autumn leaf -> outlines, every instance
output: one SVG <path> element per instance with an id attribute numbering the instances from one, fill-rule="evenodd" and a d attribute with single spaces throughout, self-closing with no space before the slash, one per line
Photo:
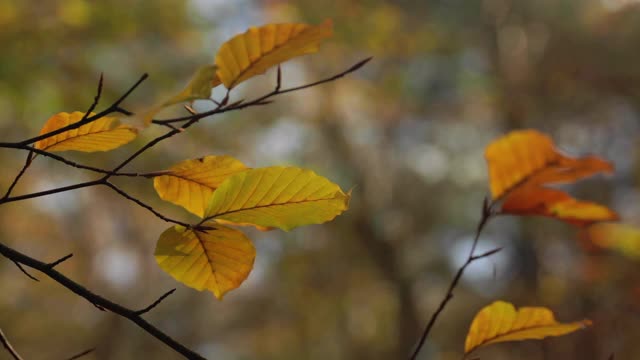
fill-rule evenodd
<path id="1" fill-rule="evenodd" d="M 172 277 L 188 286 L 200 291 L 205 290 L 211 291 L 218 299 L 222 299 L 225 293 L 238 287 L 248 276 L 252 269 L 256 253 L 253 245 L 249 239 L 240 231 L 212 223 L 204 224 L 215 229 L 203 231 L 190 229 L 179 226 L 170 227 L 159 238 L 154 256 L 159 266 Z"/>
<path id="2" fill-rule="evenodd" d="M 564 335 L 586 327 L 593 324 L 589 319 L 570 323 L 560 323 L 556 321 L 551 310 L 543 307 L 522 307 L 517 311 L 512 304 L 502 301 L 497 301 L 480 310 L 473 320 L 468 333 L 465 344 L 465 355 L 480 347 L 501 342 L 517 341 L 533 339 L 539 339 Z"/>
<path id="3" fill-rule="evenodd" d="M 154 188 L 162 199 L 183 207 L 190 212 L 202 218 L 215 189 L 219 187 L 225 179 L 236 173 L 247 170 L 246 166 L 238 160 L 229 156 L 208 156 L 201 158 L 179 162 L 158 176 L 154 178 Z"/>
<path id="4" fill-rule="evenodd" d="M 220 219 L 242 224 L 252 224 L 265 227 L 276 227 L 287 231 L 297 226 L 322 223 L 331 220 L 347 209 L 350 196 L 346 194 L 335 184 L 311 171 L 293 167 L 280 167 L 276 166 L 249 170 L 230 176 L 215 192 L 205 213 L 206 219 Z"/>
<path id="5" fill-rule="evenodd" d="M 142 117 L 145 125 L 148 126 L 152 121 L 154 116 L 166 107 L 184 102 L 189 102 L 201 99 L 208 99 L 211 97 L 212 83 L 216 77 L 216 71 L 217 67 L 214 65 L 205 65 L 198 68 L 189 82 L 182 91 L 171 97 L 167 100 L 143 113 Z"/>
<path id="6" fill-rule="evenodd" d="M 117 118 L 106 116 L 74 129 L 69 130 L 48 138 L 36 142 L 35 146 L 37 149 L 46 150 L 52 152 L 74 150 L 84 152 L 109 151 L 121 146 L 133 140 L 137 135 L 137 130 L 132 127 L 120 124 Z M 82 120 L 85 114 L 81 112 L 75 112 L 71 113 L 61 112 L 49 118 L 39 133 L 42 135 L 67 126 Z M 90 113 L 89 116 L 94 116 L 94 113 Z"/>
<path id="7" fill-rule="evenodd" d="M 609 162 L 594 156 L 589 156 L 581 158 L 573 158 L 565 155 L 558 151 L 550 138 L 546 135 L 534 130 L 518 130 L 510 133 L 494 141 L 486 147 L 485 154 L 489 170 L 490 186 L 493 200 L 498 199 L 506 195 L 511 189 L 527 185 L 542 185 L 547 184 L 570 183 L 600 172 L 613 173 L 613 167 Z"/>
<path id="8" fill-rule="evenodd" d="M 606 222 L 594 224 L 584 229 L 583 235 L 594 244 L 600 247 L 618 251 L 627 256 L 634 259 L 640 259 L 640 229 L 636 227 L 627 224 Z"/>
<path id="9" fill-rule="evenodd" d="M 488 145 L 485 151 L 485 156 L 489 169 L 490 187 L 493 199 L 498 199 L 509 190 L 523 181 L 536 172 L 554 163 L 558 156 L 551 139 L 547 136 L 534 130 L 522 130 L 512 132 L 494 141 Z"/>
<path id="10" fill-rule="evenodd" d="M 271 24 L 260 27 L 252 27 L 244 33 L 237 35 L 222 45 L 215 58 L 215 63 L 218 67 L 217 76 L 211 86 L 215 86 L 222 83 L 229 89 L 252 77 L 263 73 L 269 68 L 296 57 L 317 52 L 321 41 L 333 35 L 332 20 L 327 20 L 316 26 L 304 24 Z"/>
<path id="11" fill-rule="evenodd" d="M 501 209 L 503 213 L 518 215 L 537 215 L 555 218 L 580 226 L 599 221 L 610 221 L 619 219 L 617 213 L 607 207 L 592 202 L 577 200 L 566 193 L 559 190 L 541 187 L 529 186 L 522 186 L 524 187 L 514 189 L 508 196 L 503 203 Z"/>
<path id="12" fill-rule="evenodd" d="M 494 201 L 503 200 L 501 213 L 520 215 L 536 215 L 552 217 L 577 225 L 585 225 L 599 221 L 608 221 L 617 219 L 617 214 L 606 207 L 592 202 L 578 200 L 563 191 L 548 188 L 546 185 L 575 182 L 580 179 L 602 172 L 610 174 L 613 170 L 611 163 L 592 155 L 580 158 L 573 158 L 559 152 L 549 137 L 535 130 L 521 130 L 512 132 L 488 145 L 485 154 L 489 168 L 490 186 Z"/>

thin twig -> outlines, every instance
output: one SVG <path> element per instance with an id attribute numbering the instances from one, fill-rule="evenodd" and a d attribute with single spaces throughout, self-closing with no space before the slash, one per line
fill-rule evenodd
<path id="1" fill-rule="evenodd" d="M 91 114 L 98 104 L 102 93 L 103 86 L 103 82 L 104 78 L 103 73 L 101 73 L 100 76 L 98 84 L 97 93 L 92 104 L 91 104 L 89 108 L 85 113 L 81 121 L 85 121 Z"/>
<path id="2" fill-rule="evenodd" d="M 9 259 L 41 272 L 76 294 L 87 300 L 94 305 L 110 311 L 130 320 L 143 329 L 148 333 L 189 359 L 205 359 L 203 357 L 149 323 L 133 310 L 111 301 L 94 293 L 70 279 L 55 269 L 50 267 L 49 264 L 35 259 L 17 251 L 0 243 L 0 254 Z"/>
<path id="3" fill-rule="evenodd" d="M 492 211 L 492 206 L 486 198 L 483 204 L 482 215 L 477 227 L 473 242 L 467 259 L 463 265 L 459 268 L 450 285 L 445 296 L 441 301 L 438 307 L 431 317 L 425 328 L 415 349 L 410 358 L 411 360 L 415 360 L 424 344 L 437 319 L 448 303 L 452 299 L 454 295 L 453 293 L 466 269 L 470 264 L 477 260 L 494 254 L 501 250 L 500 248 L 491 250 L 479 255 L 475 255 L 475 252 L 479 239 L 481 233 L 486 224 L 493 214 Z"/>
<path id="4" fill-rule="evenodd" d="M 66 360 L 76 360 L 89 354 L 95 351 L 95 348 L 91 348 L 93 349 L 89 349 L 77 354 L 72 356 Z"/>
<path id="5" fill-rule="evenodd" d="M 8 352 L 13 358 L 15 360 L 22 360 L 22 359 L 15 349 L 12 346 L 2 331 L 2 329 L 0 329 L 0 341 Z"/>
<path id="6" fill-rule="evenodd" d="M 34 152 L 30 151 L 28 153 L 24 164 L 20 171 L 14 179 L 3 197 L 3 199 L 5 199 L 9 197 L 12 191 L 26 171 L 32 162 L 33 158 L 33 153 Z"/>
<path id="7" fill-rule="evenodd" d="M 13 261 L 14 263 L 19 269 L 22 272 L 29 278 L 34 281 L 39 282 L 39 280 L 28 272 L 23 267 L 19 262 L 15 261 Z"/>
<path id="8" fill-rule="evenodd" d="M 141 315 L 142 315 L 148 312 L 157 306 L 166 298 L 172 294 L 177 290 L 174 288 L 164 294 L 151 304 L 143 309 L 137 311 L 136 314 Z"/>
<path id="9" fill-rule="evenodd" d="M 53 268 L 65 261 L 73 257 L 73 253 L 71 253 L 55 261 L 48 264 L 49 268 Z"/>
<path id="10" fill-rule="evenodd" d="M 214 115 L 232 111 L 239 110 L 259 104 L 272 97 L 317 86 L 326 83 L 334 81 L 347 75 L 359 69 L 373 58 L 369 57 L 358 62 L 346 70 L 327 78 L 304 85 L 283 89 L 278 88 L 278 82 L 275 89 L 267 94 L 250 101 L 234 106 L 225 106 L 225 102 L 221 102 L 218 108 L 195 115 L 179 117 L 170 119 L 158 120 L 153 120 L 152 123 L 163 125 L 168 123 L 172 123 L 204 118 Z"/>
<path id="11" fill-rule="evenodd" d="M 165 221 L 183 226 L 188 228 L 192 228 L 190 224 L 169 218 L 165 216 L 158 212 L 150 206 L 146 204 L 140 200 L 130 195 L 112 183 L 105 180 L 103 184 L 107 186 L 125 198 L 135 203 L 153 213 L 157 217 Z"/>

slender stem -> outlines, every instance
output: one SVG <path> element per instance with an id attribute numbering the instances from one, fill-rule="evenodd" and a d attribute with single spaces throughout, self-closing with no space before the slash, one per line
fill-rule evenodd
<path id="1" fill-rule="evenodd" d="M 151 212 L 157 217 L 167 222 L 176 224 L 189 228 L 192 226 L 190 224 L 169 218 L 163 215 L 155 210 L 150 206 L 146 204 L 140 200 L 130 195 L 109 181 L 105 181 L 103 184 L 114 190 L 114 191 L 122 196 L 127 199 L 135 203 Z"/>
<path id="2" fill-rule="evenodd" d="M 77 354 L 72 356 L 66 360 L 76 360 L 85 356 L 89 354 L 90 354 L 96 350 L 92 348 L 93 349 L 89 349 Z"/>
<path id="3" fill-rule="evenodd" d="M 53 194 L 64 192 L 97 185 L 104 183 L 102 180 L 96 180 L 92 181 L 84 182 L 62 187 L 39 192 L 16 196 L 0 199 L 0 204 L 18 201 L 50 195 Z"/>
<path id="4" fill-rule="evenodd" d="M 2 329 L 0 329 L 0 344 L 1 342 L 9 354 L 13 357 L 14 360 L 22 360 L 22 359 L 15 349 L 12 346 L 2 331 Z"/>
<path id="5" fill-rule="evenodd" d="M 14 179 L 3 197 L 3 199 L 5 199 L 9 197 L 15 186 L 16 186 L 20 179 L 24 174 L 31 163 L 33 158 L 33 153 L 34 152 L 30 151 L 28 153 L 24 164 L 20 171 Z"/>
<path id="6" fill-rule="evenodd" d="M 347 75 L 359 69 L 373 58 L 369 57 L 360 61 L 344 71 L 330 77 L 311 83 L 295 87 L 284 89 L 280 89 L 281 84 L 281 80 L 277 80 L 276 88 L 269 93 L 248 102 L 238 103 L 228 106 L 218 106 L 218 108 L 205 112 L 193 115 L 162 120 L 153 120 L 152 122 L 160 125 L 202 118 L 231 111 L 238 110 L 257 105 L 262 105 L 264 101 L 272 97 L 283 94 L 317 86 L 326 83 L 334 81 Z M 280 73 L 278 73 L 278 79 L 282 78 L 281 77 Z M 224 105 L 224 103 L 219 104 Z"/>
<path id="7" fill-rule="evenodd" d="M 47 263 L 37 260 L 0 243 L 0 254 L 9 259 L 41 272 L 79 296 L 87 300 L 98 307 L 108 310 L 121 316 L 128 319 L 165 344 L 184 356 L 189 359 L 203 359 L 205 358 L 187 347 L 160 330 L 145 320 L 134 310 L 125 307 L 92 292 L 81 285 L 75 282 L 53 268 Z"/>
<path id="8" fill-rule="evenodd" d="M 433 314 L 424 329 L 417 345 L 414 351 L 410 357 L 410 360 L 415 360 L 423 346 L 428 336 L 440 315 L 454 295 L 453 293 L 468 266 L 475 261 L 482 258 L 490 256 L 498 252 L 501 249 L 495 249 L 476 256 L 475 253 L 481 232 L 493 214 L 491 209 L 492 205 L 485 199 L 483 206 L 482 215 L 477 227 L 472 246 L 466 261 L 458 270 L 451 282 L 449 286 L 446 294 Z"/>

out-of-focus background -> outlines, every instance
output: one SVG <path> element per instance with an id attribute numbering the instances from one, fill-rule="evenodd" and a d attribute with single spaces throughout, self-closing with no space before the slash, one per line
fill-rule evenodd
<path id="1" fill-rule="evenodd" d="M 514 128 L 535 128 L 550 134 L 562 149 L 576 155 L 591 153 L 610 158 L 617 167 L 614 177 L 590 179 L 568 189 L 578 197 L 610 205 L 630 224 L 640 224 L 640 156 L 637 143 L 640 125 L 640 0 L 440 0 L 367 1 L 81 0 L 0 0 L 0 140 L 13 141 L 33 136 L 54 112 L 85 110 L 92 100 L 100 72 L 105 73 L 104 105 L 115 99 L 145 71 L 151 77 L 124 105 L 131 110 L 141 109 L 181 88 L 198 65 L 210 63 L 221 42 L 251 26 L 277 22 L 318 22 L 332 17 L 336 36 L 322 46 L 321 52 L 283 65 L 284 85 L 296 85 L 340 72 L 366 56 L 375 57 L 363 70 L 333 83 L 278 98 L 274 104 L 208 119 L 187 132 L 161 144 L 127 167 L 132 171 L 159 171 L 180 160 L 211 154 L 229 154 L 252 166 L 291 164 L 311 168 L 353 191 L 351 209 L 331 223 L 284 232 L 250 232 L 258 251 L 255 267 L 246 283 L 220 301 L 179 284 L 158 268 L 152 255 L 158 235 L 169 225 L 105 188 L 91 188 L 0 206 L 0 241 L 40 259 L 51 261 L 72 252 L 75 256 L 58 269 L 98 293 L 135 309 L 145 306 L 174 286 L 178 291 L 147 316 L 152 323 L 211 359 L 405 359 L 443 295 L 456 269 L 466 257 L 488 186 L 483 151 L 488 142 Z M 460 360 L 468 327 L 477 310 L 496 299 L 552 308 L 561 321 L 591 318 L 596 326 L 572 335 L 541 341 L 495 345 L 476 354 L 484 359 L 608 359 L 637 359 L 640 355 L 640 286 L 638 263 L 622 254 L 594 249 L 580 241 L 574 228 L 550 219 L 499 218 L 491 223 L 481 238 L 480 250 L 505 247 L 498 255 L 472 264 L 424 348 L 420 359 Z M 37 272 L 41 282 L 30 281 L 9 261 L 0 257 L 0 326 L 26 359 L 63 359 L 89 347 L 98 349 L 88 359 L 180 359 L 177 354 L 126 320 L 98 309 Z M 17 190 L 17 195 L 92 179 L 94 175 L 38 157 Z M 159 199 L 146 179 L 117 179 L 118 184 L 167 215 L 193 222 L 186 212 Z M 64 154 L 76 161 L 109 168 L 161 131 L 151 128 L 132 144 L 105 154 Z M 22 152 L 1 150 L 0 189 L 5 190 L 25 158 Z M 273 70 L 234 91 L 234 100 L 267 91 L 275 83 Z M 212 105 L 204 101 L 195 107 L 205 109 Z M 184 114 L 180 109 L 162 115 Z M 0 359 L 9 359 L 2 348 Z"/>

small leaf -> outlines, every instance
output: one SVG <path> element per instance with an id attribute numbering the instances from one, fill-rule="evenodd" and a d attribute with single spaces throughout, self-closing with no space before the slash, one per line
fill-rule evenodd
<path id="1" fill-rule="evenodd" d="M 212 230 L 203 231 L 188 229 L 178 225 L 168 229 L 160 236 L 155 253 L 155 257 L 159 266 L 172 277 L 188 286 L 200 290 L 210 290 L 218 299 L 222 299 L 225 293 L 240 286 L 252 269 L 256 252 L 250 240 L 240 231 L 216 224 L 209 223 L 204 225 L 216 227 Z"/>
<path id="2" fill-rule="evenodd" d="M 269 167 L 245 171 L 229 177 L 215 192 L 205 214 L 207 219 L 220 219 L 238 223 L 252 224 L 265 227 L 276 227 L 287 231 L 297 226 L 322 223 L 331 220 L 347 209 L 350 196 L 346 194 L 335 184 L 311 171 L 293 167 Z"/>
<path id="3" fill-rule="evenodd" d="M 577 200 L 566 193 L 559 190 L 526 185 L 528 186 L 519 187 L 510 192 L 502 205 L 501 212 L 504 213 L 518 215 L 536 215 L 556 218 L 578 226 L 587 225 L 599 221 L 609 221 L 618 219 L 618 215 L 612 210 L 604 206 L 592 202 Z"/>
<path id="4" fill-rule="evenodd" d="M 263 73 L 270 68 L 295 57 L 317 52 L 321 41 L 333 35 L 331 20 L 327 20 L 316 27 L 305 24 L 270 24 L 258 28 L 252 27 L 245 33 L 237 35 L 222 45 L 215 58 L 215 63 L 218 67 L 217 78 L 210 85 L 215 86 L 222 83 L 229 89 L 254 76 Z"/>
<path id="5" fill-rule="evenodd" d="M 210 99 L 212 89 L 211 82 L 215 79 L 217 67 L 214 65 L 205 65 L 198 68 L 190 81 L 182 91 L 163 103 L 163 106 L 167 106 L 179 103 L 201 99 Z"/>
<path id="6" fill-rule="evenodd" d="M 497 301 L 480 310 L 472 322 L 465 343 L 465 355 L 480 347 L 500 342 L 517 341 L 533 339 L 540 339 L 552 336 L 561 336 L 592 325 L 591 320 L 585 320 L 569 323 L 560 323 L 556 321 L 553 314 L 549 309 L 542 307 L 522 307 L 517 311 L 512 304 L 502 301 Z"/>
<path id="7" fill-rule="evenodd" d="M 634 226 L 618 223 L 608 223 L 607 222 L 594 224 L 585 229 L 584 233 L 591 242 L 600 247 L 615 250 L 633 259 L 640 259 L 640 229 Z"/>
<path id="8" fill-rule="evenodd" d="M 121 125 L 116 117 L 103 117 L 79 127 L 39 141 L 35 145 L 36 149 L 46 150 L 52 152 L 74 150 L 84 152 L 109 151 L 121 146 L 133 140 L 137 135 L 137 130 L 131 126 Z M 50 117 L 39 133 L 42 135 L 80 121 L 83 117 L 85 113 L 79 112 L 70 113 L 62 112 Z M 90 113 L 89 116 L 94 116 L 94 113 Z"/>
<path id="9" fill-rule="evenodd" d="M 182 91 L 160 104 L 148 110 L 141 115 L 145 125 L 148 126 L 152 121 L 154 116 L 166 107 L 183 102 L 188 102 L 201 99 L 208 99 L 211 97 L 212 83 L 216 77 L 216 71 L 217 67 L 214 65 L 203 65 L 198 68 L 189 82 Z"/>
<path id="10" fill-rule="evenodd" d="M 210 201 L 214 190 L 220 186 L 225 179 L 234 174 L 247 170 L 247 167 L 238 160 L 229 156 L 207 156 L 199 159 L 186 160 L 176 164 L 160 176 L 154 177 L 154 188 L 162 199 L 183 207 L 190 212 L 200 217 L 204 217 L 204 212 Z"/>

